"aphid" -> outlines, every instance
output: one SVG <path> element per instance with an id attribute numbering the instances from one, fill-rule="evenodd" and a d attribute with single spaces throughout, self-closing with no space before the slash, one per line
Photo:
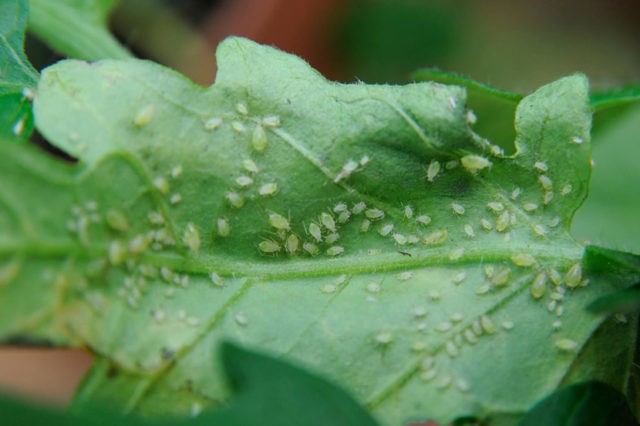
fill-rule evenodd
<path id="1" fill-rule="evenodd" d="M 455 109 L 457 105 L 457 101 L 456 100 L 453 96 L 449 96 L 448 98 L 448 102 L 451 109 Z"/>
<path id="2" fill-rule="evenodd" d="M 548 234 L 548 230 L 547 227 L 541 224 L 537 224 L 533 226 L 533 230 L 535 234 L 541 237 L 543 237 L 547 235 Z"/>
<path id="3" fill-rule="evenodd" d="M 242 122 L 238 121 L 233 121 L 231 124 L 232 129 L 237 132 L 239 133 L 243 133 L 247 130 L 245 125 Z"/>
<path id="4" fill-rule="evenodd" d="M 373 282 L 368 284 L 367 283 L 366 289 L 368 292 L 373 293 L 379 293 L 381 289 L 380 285 L 377 283 Z"/>
<path id="5" fill-rule="evenodd" d="M 537 161 L 534 164 L 534 169 L 541 173 L 545 173 L 548 171 L 548 167 L 546 163 L 545 162 Z"/>
<path id="6" fill-rule="evenodd" d="M 452 280 L 454 284 L 458 284 L 465 280 L 467 276 L 466 272 L 458 272 L 452 279 Z"/>
<path id="7" fill-rule="evenodd" d="M 387 223 L 378 230 L 380 231 L 378 231 L 381 236 L 386 236 L 390 234 L 393 230 L 394 228 L 394 224 L 390 223 Z"/>
<path id="8" fill-rule="evenodd" d="M 236 110 L 239 114 L 244 115 L 248 115 L 249 112 L 246 104 L 242 102 L 240 102 L 236 104 Z"/>
<path id="9" fill-rule="evenodd" d="M 480 318 L 480 323 L 484 332 L 485 332 L 490 335 L 496 332 L 497 328 L 494 323 L 488 316 L 484 315 L 483 314 Z"/>
<path id="10" fill-rule="evenodd" d="M 336 176 L 334 179 L 334 183 L 338 183 L 342 180 L 349 178 L 350 175 L 357 169 L 358 165 L 359 164 L 352 160 L 349 160 L 348 162 L 344 164 L 341 170 Z"/>
<path id="11" fill-rule="evenodd" d="M 393 341 L 393 335 L 389 332 L 386 331 L 378 333 L 375 337 L 375 342 L 380 345 L 385 345 L 385 346 L 389 344 Z"/>
<path id="12" fill-rule="evenodd" d="M 337 218 L 337 222 L 341 224 L 347 223 L 351 216 L 351 213 L 347 210 L 340 212 Z"/>
<path id="13" fill-rule="evenodd" d="M 336 242 L 340 239 L 340 235 L 336 232 L 337 233 L 332 233 L 328 234 L 325 238 L 325 242 L 328 244 L 332 244 Z"/>
<path id="14" fill-rule="evenodd" d="M 106 216 L 106 222 L 109 227 L 116 231 L 123 232 L 127 231 L 130 225 L 125 215 L 121 211 L 113 209 L 108 209 Z"/>
<path id="15" fill-rule="evenodd" d="M 461 158 L 461 162 L 463 167 L 469 171 L 473 173 L 482 170 L 486 168 L 491 168 L 492 164 L 491 161 L 481 156 L 473 154 L 471 154 Z"/>
<path id="16" fill-rule="evenodd" d="M 503 206 L 505 205 L 500 202 L 496 202 L 492 201 L 487 203 L 487 207 L 494 212 L 498 213 L 503 211 L 505 207 Z"/>
<path id="17" fill-rule="evenodd" d="M 553 268 L 549 268 L 547 272 L 549 277 L 549 278 L 553 284 L 557 287 L 561 285 L 563 281 L 563 277 L 562 276 L 557 270 Z"/>
<path id="18" fill-rule="evenodd" d="M 149 239 L 146 235 L 138 234 L 134 238 L 130 240 L 128 247 L 129 251 L 133 254 L 140 254 L 147 250 L 150 243 Z"/>
<path id="19" fill-rule="evenodd" d="M 235 321 L 238 325 L 243 326 L 243 327 L 248 325 L 248 318 L 242 313 L 237 313 L 234 317 Z"/>
<path id="20" fill-rule="evenodd" d="M 534 279 L 531 285 L 531 292 L 532 296 L 536 299 L 540 299 L 544 295 L 546 290 L 547 276 L 545 272 L 540 272 Z"/>
<path id="21" fill-rule="evenodd" d="M 268 144 L 268 140 L 267 135 L 264 129 L 261 125 L 257 125 L 254 130 L 251 142 L 252 146 L 255 151 L 261 152 L 265 150 Z"/>
<path id="22" fill-rule="evenodd" d="M 435 245 L 443 243 L 447 239 L 448 235 L 448 231 L 444 229 L 439 229 L 435 231 L 422 238 L 425 245 Z"/>
<path id="23" fill-rule="evenodd" d="M 413 217 L 414 213 L 413 209 L 411 205 L 406 205 L 403 210 L 404 216 L 406 219 L 410 219 Z"/>
<path id="24" fill-rule="evenodd" d="M 333 218 L 334 217 L 329 214 L 330 213 L 322 212 L 320 216 L 320 221 L 323 226 L 329 230 L 329 231 L 334 232 L 336 231 L 336 227 L 335 222 Z"/>
<path id="25" fill-rule="evenodd" d="M 582 277 L 582 268 L 580 262 L 577 262 L 570 267 L 565 276 L 565 280 L 567 287 L 571 288 L 575 288 L 580 284 Z"/>
<path id="26" fill-rule="evenodd" d="M 342 202 L 338 202 L 333 208 L 333 211 L 336 213 L 340 213 L 346 211 L 348 211 L 348 208 L 346 204 Z"/>
<path id="27" fill-rule="evenodd" d="M 433 301 L 435 301 L 440 300 L 441 296 L 440 292 L 436 290 L 432 290 L 428 292 L 428 297 Z"/>
<path id="28" fill-rule="evenodd" d="M 235 179 L 237 185 L 243 188 L 247 187 L 253 184 L 253 179 L 250 177 L 245 175 L 241 175 Z"/>
<path id="29" fill-rule="evenodd" d="M 465 251 L 463 247 L 459 247 L 452 251 L 449 255 L 449 260 L 454 261 L 459 260 L 464 255 L 464 251 Z"/>
<path id="30" fill-rule="evenodd" d="M 558 303 L 556 300 L 551 300 L 547 306 L 548 311 L 551 312 L 555 311 L 556 308 Z"/>
<path id="31" fill-rule="evenodd" d="M 332 284 L 326 284 L 321 288 L 321 292 L 325 294 L 331 294 L 336 292 L 338 288 L 337 287 L 336 285 Z"/>
<path id="32" fill-rule="evenodd" d="M 403 235 L 398 233 L 394 233 L 392 236 L 392 237 L 396 243 L 396 244 L 401 245 L 405 245 L 407 242 L 407 238 Z"/>
<path id="33" fill-rule="evenodd" d="M 501 325 L 502 325 L 503 329 L 508 330 L 512 330 L 514 327 L 514 323 L 511 321 L 503 321 Z"/>
<path id="34" fill-rule="evenodd" d="M 478 341 L 476 334 L 470 329 L 468 328 L 464 330 L 463 335 L 464 339 L 469 343 L 472 344 L 476 344 Z"/>
<path id="35" fill-rule="evenodd" d="M 440 390 L 444 390 L 448 388 L 451 385 L 452 379 L 450 375 L 443 375 L 445 376 L 441 376 L 441 377 L 436 384 L 436 387 Z"/>
<path id="36" fill-rule="evenodd" d="M 313 222 L 309 224 L 308 228 L 308 232 L 317 242 L 321 242 L 322 240 L 322 235 L 320 226 Z"/>
<path id="37" fill-rule="evenodd" d="M 571 184 L 567 184 L 563 186 L 561 190 L 561 195 L 564 196 L 565 196 L 571 193 L 572 191 L 572 186 Z"/>
<path id="38" fill-rule="evenodd" d="M 553 182 L 548 176 L 544 175 L 540 175 L 539 177 L 538 175 L 538 181 L 543 189 L 546 191 L 552 190 L 553 186 Z"/>
<path id="39" fill-rule="evenodd" d="M 493 228 L 493 226 L 489 220 L 485 218 L 482 218 L 480 222 L 482 227 L 485 231 L 491 231 Z"/>
<path id="40" fill-rule="evenodd" d="M 160 225 L 164 224 L 165 221 L 163 216 L 158 212 L 154 211 L 153 211 L 148 214 L 148 218 L 150 222 L 154 225 Z"/>
<path id="41" fill-rule="evenodd" d="M 451 314 L 450 319 L 451 317 L 451 321 L 452 321 L 455 323 L 461 322 L 464 318 L 464 316 L 463 314 L 459 312 L 454 312 L 456 313 Z"/>
<path id="42" fill-rule="evenodd" d="M 434 379 L 438 374 L 437 370 L 433 369 L 428 369 L 430 370 L 425 371 L 420 374 L 420 379 L 426 382 L 428 382 Z"/>
<path id="43" fill-rule="evenodd" d="M 265 240 L 261 242 L 258 245 L 259 250 L 263 253 L 268 254 L 278 253 L 281 249 L 281 248 L 280 244 L 272 240 Z"/>
<path id="44" fill-rule="evenodd" d="M 133 123 L 136 127 L 142 127 L 148 124 L 152 120 L 155 109 L 154 105 L 147 105 L 139 110 L 134 118 Z"/>
<path id="45" fill-rule="evenodd" d="M 298 237 L 294 234 L 290 234 L 287 238 L 285 242 L 285 247 L 286 251 L 290 254 L 293 254 L 297 252 L 299 248 L 299 241 Z"/>
<path id="46" fill-rule="evenodd" d="M 384 218 L 385 214 L 384 211 L 381 210 L 377 208 L 373 208 L 365 211 L 365 215 L 368 219 L 373 220 L 378 220 Z"/>
<path id="47" fill-rule="evenodd" d="M 407 242 L 410 244 L 416 244 L 421 241 L 420 240 L 418 236 L 412 234 L 407 236 Z"/>
<path id="48" fill-rule="evenodd" d="M 527 253 L 518 253 L 511 256 L 511 259 L 515 266 L 526 267 L 536 264 L 536 260 L 531 254 Z"/>
<path id="49" fill-rule="evenodd" d="M 445 165 L 446 170 L 451 170 L 456 168 L 459 166 L 459 162 L 456 160 L 449 160 Z"/>
<path id="50" fill-rule="evenodd" d="M 448 321 L 445 321 L 438 323 L 435 327 L 436 330 L 443 333 L 449 331 L 453 326 L 454 325 L 450 322 Z"/>
<path id="51" fill-rule="evenodd" d="M 466 113 L 466 122 L 472 125 L 476 123 L 477 122 L 477 118 L 473 110 L 469 109 Z"/>
<path id="52" fill-rule="evenodd" d="M 345 250 L 344 247 L 340 246 L 332 246 L 328 248 L 326 252 L 328 256 L 337 256 L 343 254 Z"/>
<path id="53" fill-rule="evenodd" d="M 168 181 L 165 177 L 159 176 L 154 179 L 153 182 L 154 187 L 160 192 L 164 194 L 168 194 L 170 190 L 170 186 Z"/>
<path id="54" fill-rule="evenodd" d="M 217 117 L 213 117 L 204 122 L 204 126 L 206 130 L 211 131 L 215 130 L 220 127 L 223 121 L 221 118 Z"/>
<path id="55" fill-rule="evenodd" d="M 490 285 L 486 284 L 483 284 L 476 289 L 475 293 L 478 295 L 483 295 L 489 293 L 491 289 Z"/>
<path id="56" fill-rule="evenodd" d="M 217 273 L 213 271 L 211 273 L 210 271 L 209 277 L 212 283 L 217 286 L 222 287 L 224 286 L 224 279 Z"/>
<path id="57" fill-rule="evenodd" d="M 173 193 L 169 199 L 170 204 L 174 205 L 180 203 L 182 200 L 182 198 L 181 194 L 177 193 Z"/>
<path id="58" fill-rule="evenodd" d="M 529 212 L 534 211 L 538 208 L 538 204 L 534 203 L 525 203 L 523 207 L 525 211 Z"/>
<path id="59" fill-rule="evenodd" d="M 426 215 L 420 215 L 416 217 L 416 222 L 424 226 L 428 226 L 431 222 L 432 220 L 430 216 Z"/>
<path id="60" fill-rule="evenodd" d="M 441 168 L 441 167 L 440 163 L 436 160 L 432 160 L 429 165 L 427 169 L 427 179 L 429 182 L 433 182 L 439 173 Z"/>
<path id="61" fill-rule="evenodd" d="M 126 246 L 122 243 L 118 241 L 112 241 L 109 245 L 108 250 L 108 254 L 109 262 L 113 265 L 119 265 L 125 260 L 127 252 Z"/>
<path id="62" fill-rule="evenodd" d="M 232 191 L 230 191 L 225 194 L 225 196 L 231 205 L 231 206 L 236 208 L 237 209 L 238 209 L 243 206 L 244 206 L 244 197 L 236 192 Z"/>
<path id="63" fill-rule="evenodd" d="M 554 343 L 556 347 L 562 351 L 571 352 L 576 350 L 578 346 L 577 342 L 573 340 L 566 338 L 558 338 Z"/>
<path id="64" fill-rule="evenodd" d="M 464 215 L 465 213 L 465 207 L 460 204 L 456 202 L 452 202 L 451 204 L 451 208 L 452 208 L 454 214 L 459 215 Z"/>
<path id="65" fill-rule="evenodd" d="M 553 228 L 559 225 L 561 220 L 562 219 L 558 216 L 556 216 L 549 220 L 549 226 Z"/>
<path id="66" fill-rule="evenodd" d="M 453 358 L 457 357 L 459 355 L 459 351 L 455 344 L 451 341 L 447 341 L 445 345 L 445 348 L 448 355 Z"/>
<path id="67" fill-rule="evenodd" d="M 312 256 L 314 256 L 318 254 L 319 252 L 319 250 L 317 246 L 313 243 L 309 242 L 305 242 L 303 245 L 303 250 L 305 251 Z"/>
<path id="68" fill-rule="evenodd" d="M 364 219 L 361 224 L 360 229 L 361 232 L 368 232 L 369 228 L 370 230 L 371 221 L 367 220 L 369 219 Z"/>
<path id="69" fill-rule="evenodd" d="M 409 271 L 405 271 L 400 273 L 399 273 L 397 277 L 399 281 L 405 281 L 410 280 L 414 276 L 413 272 Z"/>
<path id="70" fill-rule="evenodd" d="M 261 185 L 258 192 L 260 196 L 266 197 L 274 195 L 277 192 L 278 188 L 277 183 L 266 183 L 262 185 Z"/>
<path id="71" fill-rule="evenodd" d="M 510 268 L 506 267 L 504 267 L 497 272 L 491 277 L 490 282 L 495 286 L 501 286 L 506 284 L 511 276 L 512 272 Z"/>
<path id="72" fill-rule="evenodd" d="M 575 136 L 571 138 L 571 143 L 579 145 L 583 143 L 584 141 L 581 137 Z"/>
<path id="73" fill-rule="evenodd" d="M 562 326 L 562 322 L 559 320 L 555 320 L 552 324 L 552 328 L 555 332 L 556 331 L 560 330 Z"/>
<path id="74" fill-rule="evenodd" d="M 504 151 L 500 146 L 496 145 L 491 145 L 490 147 L 490 151 L 493 156 L 502 156 L 504 155 Z"/>
<path id="75" fill-rule="evenodd" d="M 426 316 L 428 312 L 426 308 L 423 306 L 419 306 L 414 308 L 413 313 L 416 318 L 421 318 Z"/>
<path id="76" fill-rule="evenodd" d="M 518 199 L 521 194 L 522 191 L 521 188 L 517 187 L 515 188 L 514 188 L 510 195 L 510 198 L 515 201 L 516 200 Z"/>
<path id="77" fill-rule="evenodd" d="M 262 118 L 262 124 L 267 127 L 271 127 L 274 128 L 279 126 L 281 122 L 279 116 L 275 115 L 270 115 Z"/>
<path id="78" fill-rule="evenodd" d="M 500 232 L 504 232 L 508 227 L 510 223 L 511 217 L 509 212 L 508 211 L 504 211 L 496 220 L 496 224 L 495 226 L 497 231 Z"/>
<path id="79" fill-rule="evenodd" d="M 354 215 L 357 215 L 365 211 L 366 207 L 367 207 L 365 203 L 361 201 L 359 202 L 354 204 L 351 211 Z"/>
<path id="80" fill-rule="evenodd" d="M 201 245 L 200 234 L 198 230 L 195 225 L 190 221 L 186 226 L 183 235 L 183 241 L 184 245 L 188 247 L 192 252 L 197 253 L 199 250 Z"/>
<path id="81" fill-rule="evenodd" d="M 283 216 L 279 214 L 275 213 L 270 213 L 269 216 L 269 221 L 270 225 L 276 229 L 281 230 L 290 230 L 290 225 L 288 220 Z"/>
<path id="82" fill-rule="evenodd" d="M 416 341 L 412 342 L 411 349 L 414 352 L 423 352 L 427 350 L 428 346 L 426 342 L 421 340 Z"/>
<path id="83" fill-rule="evenodd" d="M 546 205 L 547 205 L 552 201 L 554 197 L 554 193 L 552 191 L 548 191 L 544 193 L 543 199 L 543 203 Z"/>
<path id="84" fill-rule="evenodd" d="M 465 224 L 464 227 L 464 231 L 467 236 L 467 237 L 471 238 L 475 237 L 475 232 L 471 224 Z"/>
<path id="85" fill-rule="evenodd" d="M 243 168 L 247 171 L 251 173 L 258 173 L 259 169 L 256 163 L 251 159 L 244 159 L 242 165 L 243 163 Z"/>
<path id="86" fill-rule="evenodd" d="M 367 155 L 363 155 L 359 161 L 360 166 L 364 167 L 365 165 L 369 163 L 370 159 L 371 158 Z"/>

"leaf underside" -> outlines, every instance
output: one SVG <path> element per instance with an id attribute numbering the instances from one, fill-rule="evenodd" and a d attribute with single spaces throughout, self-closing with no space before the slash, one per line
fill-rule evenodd
<path id="1" fill-rule="evenodd" d="M 613 279 L 588 279 L 580 266 L 585 250 L 567 234 L 571 219 L 585 197 L 590 171 L 590 112 L 586 79 L 578 74 L 547 85 L 521 101 L 516 112 L 516 153 L 508 157 L 470 127 L 464 89 L 430 82 L 399 86 L 342 85 L 328 82 L 298 58 L 243 39 L 231 38 L 219 45 L 217 82 L 210 88 L 197 87 L 175 72 L 145 61 L 61 62 L 43 71 L 34 106 L 37 128 L 52 144 L 79 159 L 78 165 L 62 164 L 29 147 L 0 143 L 0 336 L 6 339 L 18 336 L 89 348 L 101 358 L 78 392 L 76 402 L 101 401 L 120 407 L 124 412 L 189 414 L 195 405 L 212 408 L 225 402 L 229 394 L 219 366 L 210 368 L 216 342 L 228 338 L 297 361 L 341 384 L 387 425 L 430 418 L 445 423 L 459 416 L 491 417 L 523 414 L 547 393 L 609 359 L 602 347 L 611 339 L 632 343 L 635 323 L 608 323 L 607 333 L 595 333 L 604 321 L 582 307 L 625 284 Z M 624 386 L 628 369 L 594 373 L 619 388 Z M 631 347 L 615 355 L 631 357 Z"/>

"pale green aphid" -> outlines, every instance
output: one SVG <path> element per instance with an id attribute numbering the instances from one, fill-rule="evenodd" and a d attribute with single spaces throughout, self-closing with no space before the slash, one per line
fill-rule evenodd
<path id="1" fill-rule="evenodd" d="M 510 278 L 512 273 L 511 269 L 507 267 L 503 267 L 492 276 L 490 282 L 495 286 L 501 286 L 507 284 L 509 279 Z"/>
<path id="2" fill-rule="evenodd" d="M 154 105 L 147 105 L 139 110 L 134 118 L 133 123 L 136 127 L 142 127 L 148 124 L 152 120 L 155 110 Z"/>
<path id="3" fill-rule="evenodd" d="M 337 256 L 343 254 L 345 250 L 344 247 L 340 246 L 331 246 L 333 247 L 329 247 L 326 252 L 328 256 Z"/>
<path id="4" fill-rule="evenodd" d="M 416 217 L 416 222 L 420 223 L 421 225 L 426 226 L 430 224 L 432 220 L 430 216 L 426 215 L 420 215 Z"/>
<path id="5" fill-rule="evenodd" d="M 259 172 L 259 169 L 256 163 L 251 159 L 246 159 L 244 160 L 243 161 L 243 168 L 247 171 L 254 174 Z"/>
<path id="6" fill-rule="evenodd" d="M 231 230 L 231 226 L 226 218 L 221 218 L 217 219 L 217 227 L 218 235 L 222 237 L 226 237 L 230 235 Z"/>
<path id="7" fill-rule="evenodd" d="M 385 214 L 384 211 L 381 210 L 377 208 L 373 208 L 365 211 L 365 215 L 368 219 L 373 220 L 378 220 L 384 218 Z"/>
<path id="8" fill-rule="evenodd" d="M 236 182 L 240 187 L 244 188 L 249 186 L 253 184 L 253 180 L 250 176 L 242 175 L 236 178 Z"/>
<path id="9" fill-rule="evenodd" d="M 336 230 L 336 225 L 333 216 L 328 213 L 324 212 L 322 212 L 320 216 L 320 223 L 331 232 L 335 232 Z"/>
<path id="10" fill-rule="evenodd" d="M 375 341 L 377 344 L 385 346 L 389 344 L 393 341 L 393 335 L 389 332 L 385 331 L 378 333 L 375 337 Z"/>
<path id="11" fill-rule="evenodd" d="M 484 332 L 485 332 L 490 335 L 495 333 L 497 331 L 497 327 L 491 319 L 491 318 L 485 315 L 480 316 L 480 323 Z"/>
<path id="12" fill-rule="evenodd" d="M 124 213 L 119 210 L 113 209 L 108 209 L 106 216 L 106 222 L 112 229 L 120 232 L 124 232 L 128 230 L 130 225 Z"/>
<path id="13" fill-rule="evenodd" d="M 261 152 L 265 150 L 268 144 L 268 140 L 267 135 L 262 125 L 257 125 L 254 130 L 252 137 L 251 143 L 254 150 Z"/>
<path id="14" fill-rule="evenodd" d="M 243 196 L 238 193 L 233 191 L 229 191 L 225 195 L 228 201 L 231 205 L 232 207 L 236 208 L 240 208 L 244 206 L 245 200 Z"/>
<path id="15" fill-rule="evenodd" d="M 388 223 L 384 225 L 378 231 L 381 236 L 387 236 L 392 232 L 394 228 L 394 224 L 392 223 Z"/>
<path id="16" fill-rule="evenodd" d="M 491 201 L 493 202 L 487 202 L 487 207 L 494 212 L 498 213 L 503 211 L 505 207 L 503 206 L 505 205 L 500 202 Z"/>
<path id="17" fill-rule="evenodd" d="M 544 295 L 546 290 L 547 276 L 546 272 L 541 272 L 536 275 L 531 285 L 531 292 L 532 296 L 536 299 L 540 299 Z"/>
<path id="18" fill-rule="evenodd" d="M 526 267 L 536 264 L 536 260 L 535 257 L 528 253 L 518 253 L 511 256 L 511 259 L 515 266 Z"/>
<path id="19" fill-rule="evenodd" d="M 164 194 L 168 194 L 170 190 L 170 186 L 168 181 L 165 177 L 161 176 L 157 176 L 153 181 L 153 184 L 158 191 Z"/>
<path id="20" fill-rule="evenodd" d="M 429 182 L 433 182 L 439 173 L 441 168 L 441 167 L 440 163 L 436 160 L 432 160 L 429 165 L 427 169 L 427 179 Z"/>
<path id="21" fill-rule="evenodd" d="M 571 352 L 576 350 L 578 346 L 578 343 L 573 340 L 566 338 L 560 338 L 555 341 L 555 345 L 559 350 L 567 352 Z"/>
<path id="22" fill-rule="evenodd" d="M 211 273 L 210 271 L 209 277 L 212 283 L 217 286 L 221 287 L 224 286 L 224 279 L 217 273 L 212 271 Z"/>
<path id="23" fill-rule="evenodd" d="M 280 230 L 289 230 L 290 228 L 290 224 L 288 220 L 283 216 L 277 213 L 270 213 L 269 216 L 268 221 L 269 219 L 269 224 L 274 228 Z"/>
<path id="24" fill-rule="evenodd" d="M 319 253 L 319 249 L 316 244 L 310 242 L 306 242 L 304 243 L 303 244 L 303 250 L 305 251 L 312 256 L 314 256 L 318 254 Z"/>
<path id="25" fill-rule="evenodd" d="M 258 190 L 259 194 L 260 195 L 264 197 L 268 197 L 273 195 L 278 191 L 278 187 L 277 183 L 266 183 L 260 186 L 259 191 Z"/>
<path id="26" fill-rule="evenodd" d="M 294 234 L 290 234 L 287 238 L 285 242 L 285 247 L 286 251 L 290 254 L 294 254 L 298 251 L 299 247 L 299 241 L 298 237 Z"/>
<path id="27" fill-rule="evenodd" d="M 429 234 L 423 238 L 423 243 L 426 245 L 434 245 L 443 243 L 447 239 L 448 235 L 448 231 L 445 229 L 438 229 Z"/>
<path id="28" fill-rule="evenodd" d="M 452 202 L 451 204 L 451 208 L 452 208 L 454 214 L 459 215 L 464 215 L 465 213 L 465 207 L 460 204 L 456 202 Z"/>
<path id="29" fill-rule="evenodd" d="M 565 280 L 567 287 L 571 288 L 575 288 L 581 283 L 582 277 L 582 270 L 581 263 L 577 262 L 570 267 L 565 276 Z"/>
<path id="30" fill-rule="evenodd" d="M 281 249 L 281 248 L 280 244 L 275 241 L 271 240 L 264 240 L 258 244 L 258 247 L 261 252 L 267 254 L 271 254 L 278 253 Z"/>
<path id="31" fill-rule="evenodd" d="M 211 131 L 215 130 L 219 128 L 223 122 L 222 118 L 216 117 L 212 117 L 205 121 L 204 126 L 206 130 Z"/>
<path id="32" fill-rule="evenodd" d="M 484 157 L 475 154 L 471 154 L 461 158 L 461 162 L 464 168 L 472 172 L 476 172 L 487 168 L 491 168 L 492 164 L 491 161 Z"/>
<path id="33" fill-rule="evenodd" d="M 321 229 L 319 225 L 313 222 L 309 224 L 308 228 L 308 232 L 317 242 L 321 242 L 322 240 L 322 233 Z"/>
<path id="34" fill-rule="evenodd" d="M 183 242 L 186 247 L 190 250 L 195 253 L 199 252 L 201 243 L 200 234 L 194 223 L 189 222 L 185 228 L 183 235 Z"/>

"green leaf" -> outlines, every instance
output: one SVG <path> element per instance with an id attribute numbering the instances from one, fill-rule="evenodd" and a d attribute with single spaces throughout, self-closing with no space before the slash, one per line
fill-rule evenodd
<path id="1" fill-rule="evenodd" d="M 94 60 L 110 58 L 123 59 L 132 56 L 110 33 L 107 24 L 108 15 L 119 0 L 29 0 L 31 11 L 29 18 L 29 30 L 59 52 L 69 57 L 90 60 Z"/>
<path id="2" fill-rule="evenodd" d="M 576 74 L 543 87 L 519 103 L 516 116 L 516 155 L 508 156 L 469 129 L 463 88 L 431 83 L 396 86 L 343 85 L 328 82 L 299 59 L 243 39 L 231 38 L 219 46 L 217 82 L 205 90 L 172 71 L 145 61 L 60 62 L 44 71 L 35 105 L 37 129 L 52 143 L 79 159 L 77 166 L 62 165 L 26 148 L 0 147 L 1 182 L 0 252 L 6 272 L 0 288 L 0 336 L 47 338 L 58 344 L 87 346 L 104 359 L 81 388 L 78 401 L 105 401 L 127 412 L 188 414 L 190 400 L 212 407 L 225 403 L 229 395 L 219 359 L 211 370 L 212 346 L 226 338 L 299 362 L 342 385 L 385 424 L 432 419 L 445 423 L 462 416 L 523 415 L 533 403 L 572 377 L 581 377 L 609 359 L 602 346 L 614 338 L 623 343 L 616 356 L 632 354 L 636 323 L 618 324 L 601 335 L 605 319 L 582 309 L 597 298 L 632 283 L 603 279 L 588 285 L 580 266 L 585 252 L 567 233 L 571 218 L 586 194 L 590 168 L 589 130 L 591 117 L 586 78 Z M 595 373 L 618 385 L 626 380 L 630 364 L 619 363 L 619 370 Z M 301 243 L 314 244 L 319 254 L 304 253 Z"/>
<path id="3" fill-rule="evenodd" d="M 616 121 L 604 128 L 595 135 L 596 141 L 593 151 L 594 167 L 589 197 L 577 215 L 572 231 L 576 237 L 587 240 L 594 244 L 602 245 L 610 248 L 640 253 L 640 230 L 637 213 L 640 209 L 640 187 L 635 183 L 640 182 L 640 171 L 635 160 L 640 154 L 640 144 L 637 139 L 640 129 L 640 107 L 634 107 Z"/>
<path id="4" fill-rule="evenodd" d="M 637 312 L 640 305 L 640 265 L 640 256 L 633 255 L 600 248 L 589 250 L 589 269 L 594 273 L 607 276 L 606 279 L 613 279 L 625 282 L 636 282 L 636 284 L 621 291 L 606 295 L 598 299 L 589 305 L 588 309 L 595 313 L 626 313 Z"/>
<path id="5" fill-rule="evenodd" d="M 518 102 L 522 99 L 523 95 L 494 88 L 490 86 L 465 77 L 432 69 L 424 69 L 413 73 L 412 78 L 417 81 L 432 81 L 447 84 L 458 85 L 466 88 L 467 94 L 467 104 L 472 112 L 470 118 L 474 125 L 474 130 L 508 151 L 513 150 L 513 141 L 516 135 L 513 125 L 513 119 Z"/>
<path id="6" fill-rule="evenodd" d="M 160 426 L 179 425 L 196 426 L 201 425 L 234 426 L 241 425 L 245 426 L 326 425 L 372 426 L 377 424 L 366 411 L 361 407 L 343 390 L 303 369 L 265 355 L 249 351 L 231 343 L 223 343 L 221 349 L 225 373 L 233 394 L 232 402 L 221 410 L 201 413 L 202 406 L 191 400 L 193 418 L 186 420 L 143 421 L 134 417 L 123 418 L 112 412 L 86 405 L 81 413 L 73 412 L 65 415 L 52 411 L 0 398 L 0 415 L 5 426 L 22 425 L 106 425 L 119 424 L 125 426 L 150 425 Z"/>
<path id="7" fill-rule="evenodd" d="M 543 400 L 532 409 L 518 425 L 525 426 L 577 426 L 588 425 L 593 426 L 626 425 L 630 426 L 638 425 L 630 411 L 624 396 L 612 387 L 598 382 L 587 382 L 573 385 L 559 390 Z"/>
<path id="8" fill-rule="evenodd" d="M 24 34 L 28 12 L 26 0 L 14 1 L 4 1 L 0 3 L 0 137 L 7 138 L 16 138 L 25 139 L 31 132 L 33 122 L 29 100 L 32 96 L 38 79 L 38 74 L 33 68 L 25 56 L 23 50 Z"/>
<path id="9" fill-rule="evenodd" d="M 640 100 L 640 85 L 635 85 L 607 91 L 596 92 L 591 95 L 591 104 L 594 111 L 598 112 L 609 108 L 622 106 L 630 103 L 634 103 Z"/>

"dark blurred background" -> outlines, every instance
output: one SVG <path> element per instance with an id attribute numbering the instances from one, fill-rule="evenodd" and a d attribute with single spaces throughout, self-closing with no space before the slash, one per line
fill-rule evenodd
<path id="1" fill-rule="evenodd" d="M 241 35 L 301 56 L 328 78 L 346 82 L 359 80 L 371 83 L 402 83 L 410 81 L 412 71 L 425 67 L 455 72 L 497 87 L 526 93 L 545 83 L 577 71 L 587 73 L 594 90 L 640 82 L 640 2 L 629 0 L 486 0 L 482 1 L 442 0 L 122 0 L 112 15 L 110 25 L 120 40 L 138 56 L 151 59 L 181 71 L 201 85 L 211 84 L 215 75 L 215 46 L 228 35 Z M 573 230 L 575 237 L 611 247 L 640 253 L 640 226 L 636 225 L 640 206 L 640 140 L 640 108 L 632 107 L 607 126 L 600 125 L 594 135 L 595 166 L 590 198 L 578 214 Z M 0 352 L 0 386 L 50 404 L 64 404 L 90 364 L 90 356 L 81 352 L 55 352 L 4 350 Z M 27 53 L 36 67 L 41 68 L 62 58 L 31 37 L 27 41 Z M 502 126 L 512 133 L 512 119 Z"/>

